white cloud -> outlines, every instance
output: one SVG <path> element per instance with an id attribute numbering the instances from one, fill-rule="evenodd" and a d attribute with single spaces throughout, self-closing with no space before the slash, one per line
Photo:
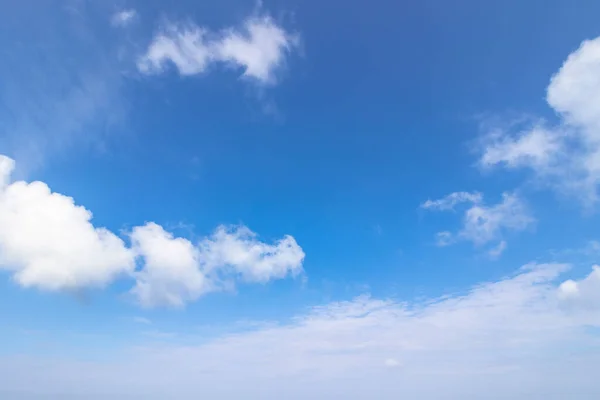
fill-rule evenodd
<path id="1" fill-rule="evenodd" d="M 480 164 L 487 167 L 501 165 L 511 168 L 527 167 L 532 170 L 538 179 L 559 191 L 568 193 L 577 197 L 587 206 L 591 206 L 598 201 L 598 187 L 600 180 L 600 38 L 582 42 L 580 47 L 568 57 L 561 68 L 552 78 L 548 87 L 546 100 L 551 108 L 558 113 L 560 120 L 555 126 L 541 123 L 515 133 L 503 131 L 495 131 L 489 134 L 483 142 Z"/>
<path id="2" fill-rule="evenodd" d="M 169 25 L 153 39 L 146 53 L 138 62 L 138 67 L 140 71 L 147 74 L 160 73 L 164 71 L 168 63 L 172 63 L 177 69 L 181 75 L 195 75 L 205 72 L 210 65 L 217 63 L 223 63 L 244 69 L 243 75 L 264 84 L 274 83 L 276 70 L 284 64 L 287 55 L 297 43 L 297 37 L 287 32 L 279 26 L 269 17 L 251 17 L 245 21 L 241 30 L 232 28 L 226 29 L 219 33 L 211 33 L 207 29 L 191 25 Z"/>
<path id="3" fill-rule="evenodd" d="M 112 15 L 111 19 L 111 23 L 115 26 L 122 26 L 120 27 L 126 26 L 133 22 L 137 15 L 136 10 L 132 9 L 122 10 L 117 12 Z"/>
<path id="4" fill-rule="evenodd" d="M 552 77 L 547 94 L 547 101 L 552 108 L 563 115 L 568 124 L 581 127 L 587 140 L 592 141 L 600 140 L 600 43 L 600 38 L 584 41 L 578 50 L 570 54 L 558 73 Z"/>
<path id="5" fill-rule="evenodd" d="M 597 337 L 584 327 L 600 327 L 600 315 L 592 313 L 583 323 L 576 310 L 565 310 L 557 294 L 556 280 L 569 267 L 560 263 L 523 266 L 516 274 L 501 280 L 476 285 L 462 295 L 448 295 L 432 300 L 406 301 L 384 300 L 361 296 L 350 301 L 325 304 L 295 317 L 289 323 L 261 325 L 258 329 L 208 339 L 193 333 L 185 338 L 185 344 L 176 336 L 162 340 L 160 345 L 134 341 L 129 347 L 103 353 L 102 362 L 84 362 L 40 358 L 0 358 L 0 387 L 18 392 L 42 393 L 47 396 L 67 392 L 78 398 L 128 397 L 164 398 L 175 393 L 180 399 L 196 398 L 199 391 L 211 398 L 272 398 L 303 399 L 307 398 L 384 399 L 413 398 L 426 399 L 595 399 L 600 396 L 595 367 L 600 361 Z"/>
<path id="6" fill-rule="evenodd" d="M 292 236 L 285 236 L 273 245 L 259 241 L 256 234 L 243 226 L 231 230 L 220 226 L 213 235 L 195 244 L 184 238 L 177 238 L 155 223 L 134 227 L 129 234 L 131 247 L 111 231 L 93 226 L 91 212 L 75 203 L 72 198 L 53 192 L 42 182 L 9 181 L 15 163 L 8 157 L 0 156 L 0 269 L 11 271 L 16 282 L 25 287 L 36 287 L 48 290 L 70 290 L 105 286 L 122 276 L 137 280 L 131 292 L 140 304 L 147 307 L 162 306 L 182 306 L 208 292 L 216 290 L 226 281 L 231 286 L 240 276 L 243 281 L 263 283 L 301 273 L 304 254 Z M 139 267 L 136 271 L 136 260 Z"/>
<path id="7" fill-rule="evenodd" d="M 483 198 L 482 193 L 475 192 L 471 193 L 467 192 L 454 192 L 441 199 L 435 200 L 428 200 L 420 206 L 425 209 L 440 210 L 442 211 L 447 210 L 453 210 L 456 205 L 462 203 L 474 203 L 476 204 L 481 202 Z"/>
<path id="8" fill-rule="evenodd" d="M 136 284 L 132 292 L 142 306 L 151 307 L 164 305 L 180 307 L 191 301 L 197 300 L 200 296 L 213 288 L 210 281 L 199 268 L 198 250 L 189 240 L 181 238 L 175 238 L 160 226 L 154 223 L 149 223 L 143 226 L 135 227 L 131 233 L 132 247 L 136 253 L 143 257 L 144 263 L 143 269 L 136 273 Z"/>
<path id="9" fill-rule="evenodd" d="M 217 268 L 221 269 L 226 267 L 242 277 L 247 282 L 265 282 L 274 278 L 285 278 L 288 274 L 296 275 L 302 271 L 302 263 L 305 255 L 292 236 L 286 236 L 274 245 L 263 243 L 256 239 L 256 234 L 245 227 L 239 227 L 235 229 L 230 229 L 220 226 L 211 237 L 204 240 L 199 244 L 200 257 L 205 269 L 210 272 Z"/>
<path id="10" fill-rule="evenodd" d="M 498 243 L 499 244 L 488 251 L 489 256 L 493 259 L 498 258 L 506 249 L 507 245 L 506 241 L 503 240 Z"/>
<path id="11" fill-rule="evenodd" d="M 72 198 L 53 192 L 42 182 L 28 183 L 21 181 L 5 185 L 0 188 L 0 268 L 7 269 L 14 273 L 14 279 L 20 284 L 27 287 L 37 287 L 49 290 L 77 289 L 83 287 L 105 286 L 120 275 L 134 272 L 134 256 L 121 239 L 106 229 L 94 227 L 91 222 L 92 214 L 83 207 L 75 205 Z M 1 164 L 7 165 L 7 158 L 2 158 Z M 8 181 L 7 175 L 3 180 Z"/>
<path id="12" fill-rule="evenodd" d="M 596 310 L 600 309 L 600 266 L 594 265 L 591 273 L 584 278 L 578 281 L 572 280 L 568 280 L 564 282 L 559 286 L 558 291 L 559 298 L 570 306 L 590 310 Z"/>
<path id="13" fill-rule="evenodd" d="M 0 154 L 0 190 L 4 188 L 10 182 L 10 178 L 15 166 L 15 161 L 10 158 Z"/>
<path id="14" fill-rule="evenodd" d="M 286 236 L 273 245 L 258 241 L 256 234 L 244 226 L 230 228 L 219 226 L 210 237 L 203 239 L 197 246 L 183 238 L 176 238 L 157 224 L 151 223 L 134 228 L 131 234 L 133 250 L 144 259 L 144 268 L 136 274 L 136 284 L 132 291 L 140 304 L 146 307 L 165 305 L 179 307 L 198 299 L 201 295 L 213 291 L 221 290 L 222 282 L 234 279 L 239 275 L 243 281 L 265 283 L 274 279 L 282 279 L 289 275 L 295 276 L 301 272 L 304 253 L 292 236 Z"/>
<path id="15" fill-rule="evenodd" d="M 436 236 L 437 246 L 446 246 L 460 240 L 468 240 L 479 246 L 498 240 L 498 245 L 488 251 L 493 258 L 499 256 L 507 246 L 506 242 L 501 240 L 504 233 L 508 231 L 523 231 L 535 221 L 529 214 L 527 207 L 517 195 L 504 192 L 501 202 L 492 206 L 488 206 L 483 203 L 483 196 L 479 193 L 456 192 L 438 200 L 429 200 L 422 204 L 421 207 L 434 210 L 453 210 L 457 204 L 467 202 L 472 204 L 464 212 L 462 227 L 455 235 L 448 231 L 438 232 Z"/>
<path id="16" fill-rule="evenodd" d="M 451 232 L 447 231 L 444 231 L 436 233 L 436 245 L 440 247 L 444 247 L 449 245 L 453 243 L 454 238 Z"/>
<path id="17" fill-rule="evenodd" d="M 500 132 L 493 133 L 488 136 L 486 145 L 480 161 L 482 165 L 487 167 L 499 164 L 504 164 L 510 168 L 522 167 L 530 165 L 539 168 L 547 167 L 554 159 L 561 147 L 560 137 L 554 131 L 545 129 L 543 126 L 539 125 L 531 129 L 521 132 L 513 137 L 508 137 Z"/>
<path id="18" fill-rule="evenodd" d="M 506 242 L 505 240 L 501 240 L 496 247 L 491 248 L 488 252 L 489 256 L 494 259 L 500 257 L 501 254 L 505 252 L 503 251 L 506 250 Z"/>
<path id="19" fill-rule="evenodd" d="M 523 202 L 514 194 L 504 193 L 501 202 L 493 206 L 475 205 L 466 210 L 464 217 L 464 224 L 462 229 L 459 233 L 460 236 L 477 244 L 484 244 L 494 240 L 501 236 L 503 231 L 520 231 L 525 229 L 534 222 Z"/>

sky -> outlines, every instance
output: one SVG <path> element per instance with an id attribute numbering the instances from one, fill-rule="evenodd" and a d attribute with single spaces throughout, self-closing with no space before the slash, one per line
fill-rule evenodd
<path id="1" fill-rule="evenodd" d="M 600 360 L 600 34 L 600 2 L 559 0 L 350 2 L 258 1 L 2 0 L 0 8 L 0 397 L 8 399 L 307 399 L 598 399 L 597 370 Z"/>

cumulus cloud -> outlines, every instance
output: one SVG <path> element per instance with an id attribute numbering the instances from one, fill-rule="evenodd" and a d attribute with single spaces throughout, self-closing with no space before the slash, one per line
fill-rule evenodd
<path id="1" fill-rule="evenodd" d="M 240 275 L 245 281 L 254 282 L 265 282 L 273 278 L 283 278 L 289 274 L 296 275 L 301 272 L 301 266 L 305 255 L 292 236 L 286 236 L 275 244 L 271 245 L 258 241 L 255 234 L 246 227 L 239 227 L 232 229 L 220 226 L 211 237 L 204 239 L 199 246 L 204 269 L 210 272 L 227 266 L 235 273 Z"/>
<path id="2" fill-rule="evenodd" d="M 126 26 L 133 22 L 137 15 L 136 10 L 132 9 L 122 10 L 117 12 L 112 15 L 111 20 L 112 25 L 117 26 L 122 26 L 120 27 Z"/>
<path id="3" fill-rule="evenodd" d="M 510 231 L 522 231 L 532 224 L 534 220 L 524 203 L 516 194 L 506 193 L 502 194 L 502 201 L 497 204 L 489 206 L 483 203 L 483 196 L 479 193 L 456 192 L 438 200 L 428 200 L 420 206 L 432 210 L 454 210 L 455 206 L 461 203 L 471 203 L 464 212 L 462 224 L 462 228 L 454 234 L 448 231 L 439 232 L 436 236 L 438 246 L 446 246 L 460 240 L 468 240 L 479 246 L 492 242 L 497 241 L 497 245 L 488 252 L 493 257 L 499 256 L 504 250 L 507 244 L 502 238 L 504 233 Z"/>
<path id="4" fill-rule="evenodd" d="M 15 281 L 25 287 L 35 287 L 47 290 L 75 290 L 93 287 L 104 287 L 122 276 L 135 279 L 135 285 L 131 291 L 140 304 L 147 307 L 162 306 L 182 306 L 208 292 L 218 290 L 222 282 L 234 283 L 240 276 L 243 281 L 263 283 L 301 273 L 304 253 L 292 236 L 286 236 L 272 245 L 259 241 L 257 235 L 244 226 L 233 228 L 219 227 L 213 235 L 194 244 L 187 239 L 175 237 L 157 224 L 151 222 L 134 228 L 128 234 L 131 244 L 127 245 L 124 240 L 107 229 L 93 226 L 91 212 L 79 205 L 70 197 L 54 192 L 43 182 L 10 181 L 10 176 L 15 162 L 8 157 L 0 156 L 0 268 L 11 272 Z"/>
<path id="5" fill-rule="evenodd" d="M 146 225 L 134 228 L 131 234 L 132 246 L 135 252 L 143 258 L 144 266 L 142 270 L 136 273 L 136 283 L 132 291 L 134 295 L 143 306 L 152 307 L 161 305 L 182 306 L 188 302 L 196 300 L 203 294 L 211 290 L 212 283 L 199 268 L 198 249 L 187 239 L 175 237 L 153 222 Z"/>
<path id="6" fill-rule="evenodd" d="M 0 154 L 0 189 L 4 189 L 5 186 L 9 183 L 11 175 L 15 166 L 15 161 L 10 158 Z"/>
<path id="7" fill-rule="evenodd" d="M 290 322 L 261 325 L 257 329 L 212 338 L 198 337 L 196 331 L 187 335 L 183 345 L 177 337 L 166 338 L 159 346 L 132 341 L 131 348 L 120 348 L 103 355 L 102 361 L 81 363 L 67 358 L 43 360 L 37 359 L 0 357 L 0 386 L 8 390 L 36 391 L 48 395 L 67 392 L 79 397 L 116 395 L 125 397 L 164 398 L 176 391 L 179 399 L 196 398 L 199 391 L 210 398 L 268 398 L 283 397 L 291 399 L 319 398 L 380 399 L 416 398 L 423 399 L 594 399 L 600 396 L 595 367 L 600 361 L 596 336 L 584 327 L 600 327 L 600 319 L 597 313 L 582 322 L 577 313 L 564 310 L 557 295 L 557 280 L 570 266 L 562 264 L 530 264 L 521 268 L 514 274 L 498 281 L 477 284 L 463 294 L 450 294 L 433 299 L 417 300 L 380 299 L 363 296 L 350 300 L 325 304 L 295 316 Z"/>
<path id="8" fill-rule="evenodd" d="M 496 130 L 488 134 L 482 142 L 480 164 L 485 167 L 502 166 L 509 168 L 529 168 L 540 181 L 560 191 L 576 196 L 587 206 L 593 206 L 598 200 L 598 186 L 600 182 L 600 37 L 592 40 L 584 41 L 578 49 L 569 56 L 560 69 L 552 78 L 548 87 L 546 99 L 548 104 L 559 116 L 559 123 L 552 125 L 542 121 L 516 132 Z"/>
<path id="9" fill-rule="evenodd" d="M 135 266 L 133 254 L 121 239 L 106 229 L 94 227 L 91 222 L 92 214 L 84 208 L 75 204 L 72 198 L 51 191 L 47 185 L 42 182 L 27 183 L 22 181 L 8 184 L 9 177 L 5 174 L 2 180 L 7 183 L 0 188 L 0 267 L 13 272 L 15 281 L 24 286 L 53 290 L 76 289 L 84 287 L 104 286 L 122 274 L 131 273 Z M 3 156 L 0 166 L 12 163 Z"/>
<path id="10" fill-rule="evenodd" d="M 187 239 L 175 237 L 153 222 L 143 226 L 134 228 L 131 234 L 133 250 L 144 259 L 144 268 L 136 274 L 136 286 L 131 290 L 142 306 L 151 307 L 161 305 L 182 306 L 199 298 L 203 294 L 221 289 L 221 280 L 239 276 L 243 281 L 265 283 L 274 279 L 282 279 L 289 275 L 294 276 L 301 272 L 304 253 L 293 237 L 287 236 L 272 245 L 259 241 L 256 234 L 244 226 L 234 227 L 219 226 L 213 234 L 195 245 Z"/>
<path id="11" fill-rule="evenodd" d="M 269 17 L 251 17 L 245 21 L 241 29 L 229 28 L 217 33 L 211 33 L 208 29 L 192 25 L 184 25 L 170 24 L 154 37 L 147 51 L 138 61 L 138 67 L 141 72 L 147 74 L 155 74 L 163 72 L 169 64 L 173 64 L 181 75 L 195 75 L 205 72 L 211 65 L 219 63 L 242 69 L 244 76 L 263 84 L 275 83 L 275 71 L 283 65 L 289 52 L 297 45 L 297 36 L 289 33 L 279 26 Z"/>

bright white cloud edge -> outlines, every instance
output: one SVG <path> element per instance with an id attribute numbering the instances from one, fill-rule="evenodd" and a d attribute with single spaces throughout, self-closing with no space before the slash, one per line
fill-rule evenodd
<path id="1" fill-rule="evenodd" d="M 431 399 L 594 399 L 600 396 L 596 368 L 600 360 L 600 340 L 590 327 L 600 327 L 599 303 L 573 303 L 564 297 L 564 286 L 555 282 L 570 266 L 563 264 L 531 264 L 523 267 L 514 275 L 498 281 L 479 284 L 463 294 L 447 295 L 434 300 L 400 301 L 362 296 L 350 301 L 329 303 L 297 316 L 290 323 L 273 325 L 207 340 L 189 331 L 183 343 L 176 337 L 168 336 L 160 343 L 138 341 L 103 354 L 102 361 L 78 361 L 68 358 L 0 357 L 0 386 L 8 390 L 47 394 L 67 393 L 75 397 L 98 398 L 109 395 L 118 399 L 136 395 L 158 400 L 176 392 L 179 399 L 194 399 L 199 393 L 212 398 L 278 398 L 301 399 L 310 398 L 387 399 L 408 398 Z M 600 286 L 596 267 L 590 276 L 572 283 L 582 288 L 586 284 L 598 294 Z"/>
<path id="2" fill-rule="evenodd" d="M 546 102 L 559 115 L 559 121 L 554 125 L 541 120 L 515 131 L 502 129 L 495 129 L 485 135 L 481 147 L 480 165 L 486 168 L 501 166 L 511 169 L 520 168 L 527 168 L 533 171 L 537 180 L 561 192 L 576 197 L 587 207 L 593 207 L 598 201 L 598 186 L 600 182 L 600 37 L 583 42 L 577 50 L 570 54 L 558 72 L 553 76 L 547 89 Z"/>
<path id="3" fill-rule="evenodd" d="M 150 222 L 134 228 L 127 234 L 132 245 L 127 245 L 123 239 L 106 229 L 92 225 L 92 213 L 76 203 L 70 197 L 54 192 L 43 182 L 10 181 L 15 164 L 12 159 L 0 155 L 0 270 L 7 270 L 18 285 L 53 291 L 62 290 L 73 291 L 96 287 L 102 288 L 123 277 L 135 279 L 135 285 L 130 292 L 142 306 L 152 307 L 165 305 L 179 307 L 196 300 L 204 294 L 219 290 L 236 281 L 264 283 L 268 281 L 297 275 L 301 272 L 304 253 L 292 236 L 286 236 L 272 244 L 261 242 L 255 233 L 243 226 L 231 227 L 218 227 L 212 235 L 195 244 L 185 238 L 175 237 L 157 224 Z"/>
<path id="4" fill-rule="evenodd" d="M 216 33 L 192 24 L 167 24 L 153 39 L 146 52 L 138 61 L 138 69 L 145 74 L 161 74 L 169 64 L 175 66 L 181 75 L 196 75 L 206 72 L 212 65 L 219 64 L 243 69 L 243 76 L 262 84 L 273 84 L 276 80 L 276 72 L 284 63 L 288 54 L 298 43 L 298 36 L 288 32 L 278 25 L 268 16 L 251 16 L 243 23 L 241 28 L 228 28 Z"/>

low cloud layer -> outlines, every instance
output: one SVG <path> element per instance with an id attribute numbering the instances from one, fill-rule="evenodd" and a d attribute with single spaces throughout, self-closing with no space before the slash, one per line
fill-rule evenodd
<path id="1" fill-rule="evenodd" d="M 567 304 L 559 278 L 570 266 L 563 264 L 529 264 L 519 269 L 514 275 L 498 281 L 478 284 L 463 294 L 451 294 L 435 299 L 408 302 L 362 296 L 346 302 L 336 302 L 315 307 L 286 324 L 277 324 L 208 340 L 188 331 L 184 346 L 176 335 L 159 344 L 136 342 L 111 354 L 104 354 L 102 362 L 29 358 L 0 358 L 0 386 L 6 390 L 27 390 L 31 393 L 64 393 L 87 398 L 140 396 L 151 399 L 158 399 L 176 391 L 179 399 L 197 398 L 198 393 L 215 398 L 304 398 L 393 399 L 401 398 L 442 399 L 480 398 L 493 399 L 595 399 L 600 395 L 595 368 L 600 361 L 599 342 L 591 327 L 600 327 L 600 314 L 586 312 L 585 308 Z M 575 283 L 582 286 L 593 282 L 595 292 L 600 291 L 599 281 L 589 277 Z M 38 382 L 35 388 L 30 388 L 30 381 Z"/>
<path id="2" fill-rule="evenodd" d="M 8 270 L 19 285 L 53 291 L 104 287 L 120 278 L 134 278 L 135 285 L 131 292 L 142 306 L 182 306 L 208 292 L 221 290 L 224 282 L 244 281 L 261 283 L 296 275 L 301 272 L 304 253 L 292 236 L 286 236 L 272 245 L 259 241 L 255 233 L 244 227 L 219 227 L 213 235 L 195 244 L 187 239 L 175 237 L 160 226 L 151 222 L 134 228 L 126 235 L 131 245 L 107 229 L 93 226 L 91 212 L 79 205 L 70 197 L 54 192 L 43 182 L 10 181 L 15 161 L 0 155 L 0 269 Z"/>

